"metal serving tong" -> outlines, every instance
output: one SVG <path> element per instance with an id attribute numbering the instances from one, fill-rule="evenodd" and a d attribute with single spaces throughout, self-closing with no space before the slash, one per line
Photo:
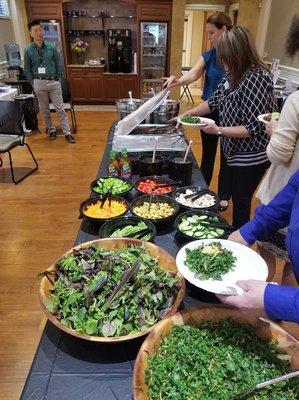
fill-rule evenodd
<path id="1" fill-rule="evenodd" d="M 121 290 L 130 279 L 136 274 L 138 270 L 142 263 L 138 260 L 136 260 L 132 266 L 124 273 L 119 283 L 113 291 L 107 300 L 103 307 L 103 309 L 107 309 L 115 299 L 118 295 Z"/>
<path id="2" fill-rule="evenodd" d="M 155 188 L 165 187 L 169 186 L 173 186 L 173 187 L 182 185 L 182 182 L 180 181 L 175 181 L 171 183 L 157 183 L 155 184 Z"/>
<path id="3" fill-rule="evenodd" d="M 280 382 L 291 379 L 292 378 L 299 377 L 299 370 L 289 373 L 283 375 L 269 380 L 258 384 L 231 397 L 230 400 L 240 400 L 245 398 L 249 395 L 255 392 L 260 390 L 265 387 Z"/>
<path id="4" fill-rule="evenodd" d="M 101 201 L 100 208 L 102 209 L 107 199 L 108 199 L 109 203 L 109 207 L 111 206 L 112 192 L 112 190 L 114 185 L 114 183 L 111 187 L 106 193 L 103 197 Z"/>
<path id="5" fill-rule="evenodd" d="M 212 221 L 210 222 L 206 220 L 207 221 L 201 221 L 201 225 L 205 225 L 209 227 L 210 228 L 221 229 L 225 230 L 229 232 L 232 232 L 236 230 L 234 227 L 228 224 L 224 224 L 220 222 Z"/>
<path id="6" fill-rule="evenodd" d="M 209 189 L 205 188 L 203 188 L 198 190 L 197 190 L 191 194 L 184 196 L 186 200 L 187 199 L 195 200 L 210 192 Z"/>

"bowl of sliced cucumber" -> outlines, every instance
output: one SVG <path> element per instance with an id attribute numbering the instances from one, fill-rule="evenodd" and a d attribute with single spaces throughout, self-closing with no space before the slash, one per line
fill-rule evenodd
<path id="1" fill-rule="evenodd" d="M 175 221 L 175 227 L 179 234 L 185 238 L 189 240 L 204 239 L 223 238 L 227 238 L 230 232 L 231 232 L 231 228 L 227 221 L 223 217 L 218 214 L 214 212 L 202 210 L 192 210 L 184 212 L 177 217 Z"/>

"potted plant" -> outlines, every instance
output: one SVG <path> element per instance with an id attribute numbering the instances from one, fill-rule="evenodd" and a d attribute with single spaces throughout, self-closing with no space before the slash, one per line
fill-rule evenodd
<path id="1" fill-rule="evenodd" d="M 84 63 L 84 55 L 88 48 L 89 44 L 80 38 L 76 38 L 71 44 L 71 51 L 75 52 L 77 54 L 78 60 L 79 63 L 82 64 Z"/>

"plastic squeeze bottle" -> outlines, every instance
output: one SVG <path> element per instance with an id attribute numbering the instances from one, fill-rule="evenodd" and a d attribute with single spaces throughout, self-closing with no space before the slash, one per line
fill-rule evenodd
<path id="1" fill-rule="evenodd" d="M 116 158 L 116 154 L 115 151 L 111 150 L 109 153 L 110 161 L 109 159 L 108 171 L 108 175 L 111 176 L 119 176 L 119 164 Z"/>
<path id="2" fill-rule="evenodd" d="M 126 148 L 123 148 L 121 151 L 121 155 L 119 163 L 120 165 L 120 175 L 125 178 L 130 179 L 132 175 L 131 166 L 131 162 L 128 157 L 128 152 Z"/>

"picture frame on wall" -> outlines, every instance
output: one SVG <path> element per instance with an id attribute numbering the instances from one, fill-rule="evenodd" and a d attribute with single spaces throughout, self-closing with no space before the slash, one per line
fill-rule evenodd
<path id="1" fill-rule="evenodd" d="M 10 11 L 9 7 L 8 0 L 0 0 L 0 19 L 11 19 Z"/>

